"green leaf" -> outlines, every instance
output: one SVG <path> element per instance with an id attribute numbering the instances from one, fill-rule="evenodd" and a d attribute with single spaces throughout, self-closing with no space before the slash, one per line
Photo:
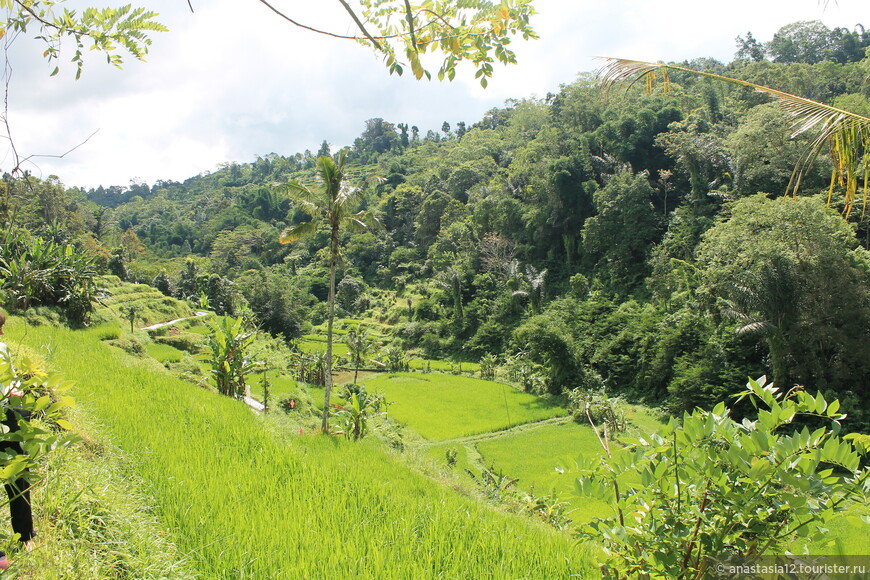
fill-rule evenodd
<path id="1" fill-rule="evenodd" d="M 33 408 L 33 412 L 37 412 L 41 411 L 49 406 L 51 402 L 51 398 L 47 395 L 39 398 L 36 402 Z"/>

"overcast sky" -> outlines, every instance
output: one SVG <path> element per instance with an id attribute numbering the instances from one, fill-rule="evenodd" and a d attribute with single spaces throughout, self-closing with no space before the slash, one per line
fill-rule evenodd
<path id="1" fill-rule="evenodd" d="M 751 31 L 759 41 L 768 41 L 781 26 L 795 21 L 819 19 L 830 27 L 870 24 L 867 0 L 838 0 L 824 9 L 817 0 L 731 0 L 725 3 L 693 0 L 534 0 L 538 13 L 532 22 L 541 39 L 515 43 L 519 65 L 497 68 L 489 88 L 482 90 L 467 71 L 451 83 L 416 81 L 413 76 L 391 77 L 379 58 L 359 44 L 308 33 L 277 18 L 256 0 L 192 0 L 196 12 L 191 13 L 185 0 L 131 0 L 158 12 L 170 31 L 153 35 L 154 44 L 145 64 L 129 59 L 120 71 L 95 54 L 86 62 L 82 78 L 76 82 L 71 64 L 54 77 L 41 56 L 44 46 L 18 37 L 7 52 L 12 72 L 8 108 L 13 138 L 19 155 L 38 155 L 25 167 L 38 177 L 57 175 L 67 186 L 127 185 L 133 180 L 152 184 L 159 179 L 180 181 L 229 161 L 248 162 L 272 152 L 287 156 L 308 149 L 316 151 L 324 139 L 335 147 L 352 144 L 368 119 L 376 117 L 438 131 L 443 121 L 473 123 L 506 99 L 545 95 L 598 66 L 592 57 L 600 55 L 655 61 L 674 61 L 709 56 L 728 63 L 735 54 L 735 37 Z M 336 0 L 272 0 L 282 11 L 307 23 L 342 33 L 354 33 Z M 8 171 L 12 165 L 8 149 L 0 149 L 0 169 Z M 69 1 L 68 6 L 109 5 L 111 0 Z M 93 134 L 88 141 L 62 159 L 51 158 L 81 143 Z"/>

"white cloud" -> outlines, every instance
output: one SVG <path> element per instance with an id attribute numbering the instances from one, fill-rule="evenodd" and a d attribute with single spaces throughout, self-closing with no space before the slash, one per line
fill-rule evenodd
<path id="1" fill-rule="evenodd" d="M 816 0 L 734 0 L 727 4 L 689 0 L 611 0 L 607 2 L 536 0 L 539 14 L 533 22 L 542 39 L 514 44 L 520 65 L 506 68 L 497 66 L 493 83 L 484 91 L 467 73 L 453 83 L 419 82 L 410 77 L 391 77 L 381 61 L 360 45 L 303 31 L 279 19 L 256 0 L 194 0 L 194 15 L 178 0 L 149 0 L 148 7 L 161 13 L 171 32 L 156 35 L 147 63 L 128 61 L 121 72 L 94 58 L 88 61 L 81 81 L 75 82 L 69 65 L 58 77 L 48 78 L 49 67 L 39 59 L 37 45 L 18 40 L 11 55 L 15 73 L 11 86 L 10 116 L 19 153 L 62 153 L 99 129 L 91 140 L 64 159 L 37 158 L 32 168 L 37 175 L 57 174 L 68 185 L 124 184 L 134 177 L 152 183 L 158 179 L 183 179 L 231 160 L 246 162 L 271 152 L 288 155 L 307 149 L 316 150 L 324 139 L 336 146 L 349 144 L 362 130 L 366 119 L 377 117 L 438 130 L 443 120 L 473 122 L 506 99 L 542 96 L 597 66 L 591 57 L 601 55 L 668 61 L 707 56 L 728 62 L 735 51 L 734 38 L 751 30 L 758 40 L 768 40 L 779 27 L 794 21 L 820 18 L 829 26 L 853 27 L 864 16 L 860 0 L 841 0 L 824 10 Z M 353 27 L 337 2 L 274 1 L 287 13 L 313 25 L 353 34 Z M 73 1 L 76 5 L 102 4 L 101 0 Z M 1 165 L 7 171 L 10 163 L 8 154 Z"/>

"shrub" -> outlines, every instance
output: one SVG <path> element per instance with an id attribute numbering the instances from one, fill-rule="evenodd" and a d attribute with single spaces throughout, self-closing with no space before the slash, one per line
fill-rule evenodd
<path id="1" fill-rule="evenodd" d="M 93 303 L 105 293 L 97 285 L 95 259 L 76 250 L 72 245 L 56 243 L 15 230 L 7 230 L 0 241 L 0 282 L 9 307 L 25 311 L 38 305 L 59 306 L 70 320 L 79 323 L 86 322 L 93 309 Z"/>
<path id="2" fill-rule="evenodd" d="M 579 423 L 585 423 L 590 420 L 597 426 L 603 426 L 611 433 L 618 433 L 626 430 L 628 424 L 624 408 L 624 401 L 622 397 L 611 397 L 602 389 L 593 391 L 580 388 L 576 388 L 568 393 L 569 408 L 575 421 Z"/>
<path id="3" fill-rule="evenodd" d="M 815 398 L 803 390 L 793 389 L 784 396 L 763 378 L 749 383 L 741 398 L 748 398 L 759 409 L 755 420 L 734 421 L 722 402 L 711 411 L 700 410 L 684 415 L 681 426 L 673 418 L 663 430 L 644 439 L 627 440 L 625 449 L 604 444 L 609 459 L 586 460 L 576 484 L 579 493 L 612 503 L 616 516 L 597 520 L 584 531 L 587 536 L 605 544 L 606 554 L 602 570 L 608 578 L 634 577 L 701 578 L 710 572 L 713 557 L 748 565 L 763 554 L 779 554 L 797 537 L 816 537 L 823 533 L 820 526 L 842 509 L 849 498 L 861 496 L 870 472 L 860 467 L 860 458 L 851 444 L 840 437 L 839 401 L 827 403 L 820 393 Z M 808 419 L 828 424 L 811 431 L 805 426 Z M 790 433 L 784 432 L 788 425 L 794 425 Z"/>

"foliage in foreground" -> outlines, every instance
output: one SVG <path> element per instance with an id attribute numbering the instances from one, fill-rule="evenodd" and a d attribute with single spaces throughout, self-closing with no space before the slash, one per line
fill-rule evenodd
<path id="1" fill-rule="evenodd" d="M 815 398 L 804 390 L 794 389 L 784 395 L 764 378 L 750 382 L 740 398 L 749 398 L 758 410 L 757 419 L 735 422 L 722 402 L 711 411 L 698 410 L 683 417 L 682 426 L 672 419 L 664 429 L 646 439 L 627 439 L 627 447 L 608 449 L 609 460 L 584 463 L 576 487 L 580 494 L 610 501 L 616 513 L 615 517 L 595 520 L 584 533 L 604 541 L 607 556 L 601 570 L 610 578 L 639 577 L 704 578 L 712 559 L 749 563 L 765 553 L 781 553 L 796 537 L 811 538 L 822 533 L 821 527 L 852 498 L 865 500 L 869 470 L 860 467 L 860 458 L 851 444 L 840 437 L 839 400 L 827 403 L 820 393 Z M 807 424 L 815 421 L 827 424 L 811 431 Z M 784 433 L 785 426 L 792 426 L 791 432 Z"/>
<path id="2" fill-rule="evenodd" d="M 8 413 L 13 413 L 19 429 L 11 432 L 5 424 L 0 435 L 0 484 L 15 486 L 23 479 L 32 487 L 40 482 L 40 475 L 34 471 L 38 466 L 38 462 L 52 450 L 69 445 L 75 438 L 62 430 L 71 427 L 62 416 L 65 409 L 73 405 L 73 399 L 60 394 L 69 389 L 70 384 L 56 375 L 49 375 L 29 360 L 20 360 L 20 370 L 13 365 L 8 349 L 0 349 L 0 384 L 3 388 L 0 410 L 4 419 Z M 11 448 L 6 445 L 18 445 L 23 453 Z M 18 391 L 11 391 L 13 385 Z"/>

